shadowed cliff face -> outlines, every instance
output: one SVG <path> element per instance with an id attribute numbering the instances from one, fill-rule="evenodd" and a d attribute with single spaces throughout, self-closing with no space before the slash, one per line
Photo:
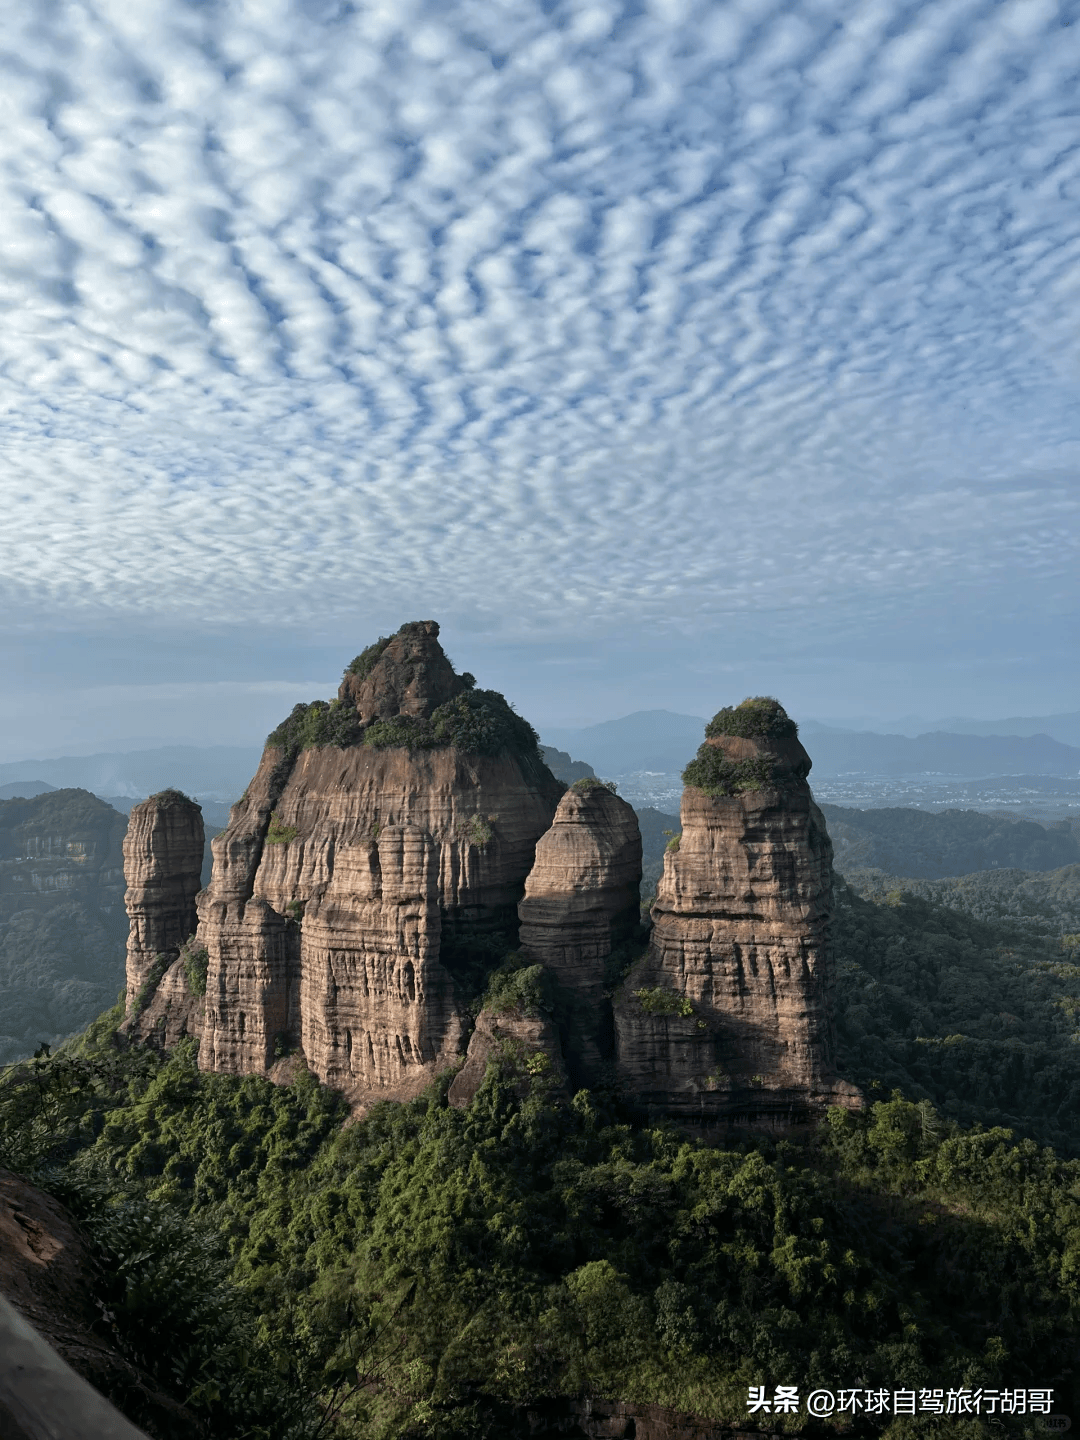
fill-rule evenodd
<path id="1" fill-rule="evenodd" d="M 538 839 L 549 827 L 562 789 L 533 752 L 474 753 L 429 739 L 423 748 L 321 745 L 294 754 L 268 745 L 258 772 L 224 832 L 213 840 L 214 877 L 199 903 L 199 941 L 210 953 L 200 1064 L 210 1069 L 263 1074 L 284 1049 L 300 1047 L 313 1071 L 361 1105 L 382 1098 L 408 1099 L 465 1052 L 469 1021 L 446 959 L 476 934 L 516 931 L 517 911 Z M 425 621 L 405 627 L 371 660 L 367 674 L 348 674 L 341 691 L 356 704 L 365 722 L 391 720 L 400 714 L 427 720 L 438 706 L 469 689 L 472 682 L 455 676 L 437 641 L 437 625 Z"/>
<path id="2" fill-rule="evenodd" d="M 714 787 L 716 794 L 688 783 L 681 803 L 682 834 L 667 854 L 655 904 L 649 952 L 622 987 L 616 1008 L 618 1067 L 623 1083 L 645 1101 L 675 1116 L 704 1123 L 782 1125 L 808 1118 L 825 1104 L 854 1099 L 854 1090 L 836 1081 L 831 1069 L 829 924 L 832 898 L 831 849 L 826 826 L 806 783 L 811 761 L 793 734 L 756 736 L 720 735 L 708 739 L 686 774 Z"/>
<path id="3" fill-rule="evenodd" d="M 41 1041 L 56 1043 L 66 1034 L 80 1030 L 114 1002 L 123 982 L 128 925 L 124 907 L 123 839 L 127 818 L 85 790 L 67 789 L 0 801 L 0 1065 L 31 1054 Z"/>
<path id="4" fill-rule="evenodd" d="M 131 1009 L 158 956 L 175 962 L 182 945 L 196 930 L 195 898 L 200 888 L 204 838 L 201 808 L 178 791 L 165 791 L 132 808 L 123 845 L 124 869 L 127 886 L 125 897 L 130 926 L 127 954 L 127 1006 Z"/>
<path id="5" fill-rule="evenodd" d="M 557 987 L 565 1058 L 575 1085 L 595 1085 L 602 1078 L 602 1066 L 614 1058 L 610 1003 L 605 996 L 605 965 L 614 949 L 632 938 L 638 927 L 641 868 L 641 838 L 634 809 L 599 783 L 572 788 L 563 796 L 550 829 L 540 840 L 519 909 L 521 950 L 550 970 Z"/>

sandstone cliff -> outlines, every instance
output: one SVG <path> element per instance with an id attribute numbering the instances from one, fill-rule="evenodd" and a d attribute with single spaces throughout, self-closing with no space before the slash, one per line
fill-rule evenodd
<path id="1" fill-rule="evenodd" d="M 194 933 L 197 923 L 195 899 L 200 887 L 204 840 L 201 807 L 177 790 L 165 790 L 132 808 L 123 845 L 124 865 L 127 888 L 125 899 L 130 924 L 126 968 L 128 1013 L 144 995 L 146 983 L 157 978 L 151 972 L 177 960 L 182 945 Z"/>
<path id="2" fill-rule="evenodd" d="M 696 760 L 687 767 L 681 810 L 682 834 L 669 848 L 652 913 L 653 929 L 648 953 L 622 987 L 616 1007 L 618 1072 L 625 1087 L 647 1103 L 680 1118 L 704 1123 L 784 1126 L 811 1118 L 825 1103 L 854 1102 L 854 1088 L 837 1081 L 832 1073 L 829 1003 L 830 971 L 831 847 L 823 817 L 813 801 L 806 779 L 811 763 L 790 720 L 775 701 L 749 701 L 715 716 Z"/>
<path id="3" fill-rule="evenodd" d="M 638 932 L 642 850 L 637 818 L 632 807 L 597 780 L 583 780 L 571 787 L 561 799 L 553 824 L 539 842 L 519 908 L 521 951 L 547 968 L 554 979 L 563 1049 L 572 1079 L 579 1086 L 594 1086 L 604 1077 L 604 1066 L 615 1058 L 611 1006 L 605 995 L 605 971 L 613 950 L 627 943 Z"/>
<path id="4" fill-rule="evenodd" d="M 538 838 L 548 829 L 563 788 L 541 763 L 534 733 L 494 692 L 478 691 L 471 676 L 455 674 L 439 645 L 435 622 L 417 622 L 369 648 L 348 669 L 336 702 L 298 708 L 270 739 L 260 767 L 225 831 L 213 840 L 213 880 L 199 902 L 199 942 L 210 953 L 200 1064 L 211 1069 L 264 1074 L 282 1052 L 300 1047 L 314 1073 L 360 1103 L 413 1095 L 464 1052 L 468 1030 L 464 988 L 454 984 L 472 966 L 478 946 L 499 954 L 516 941 L 517 911 Z"/>
<path id="5" fill-rule="evenodd" d="M 124 875 L 121 849 L 125 827 L 124 818 L 104 802 L 83 789 L 56 790 L 30 799 L 0 800 L 0 922 L 25 909 L 45 913 L 57 900 L 80 901 L 103 916 L 123 917 Z"/>

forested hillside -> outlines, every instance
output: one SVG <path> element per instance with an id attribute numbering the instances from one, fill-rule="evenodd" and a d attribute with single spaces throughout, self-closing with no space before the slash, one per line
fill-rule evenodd
<path id="1" fill-rule="evenodd" d="M 41 1041 L 51 1042 L 82 1028 L 113 1002 L 124 981 L 124 956 L 127 933 L 121 847 L 127 819 L 85 790 L 69 789 L 0 802 L 0 1063 L 31 1053 Z"/>
<path id="2" fill-rule="evenodd" d="M 1046 871 L 1080 862 L 1080 843 L 1068 820 L 1045 826 L 1029 821 L 1004 818 L 971 810 L 929 812 L 912 808 L 859 809 L 823 803 L 822 808 L 834 846 L 836 868 L 846 874 L 856 868 L 876 868 L 890 874 L 931 880 L 999 868 Z"/>
<path id="3" fill-rule="evenodd" d="M 77 1213 L 102 1265 L 95 1284 L 114 1342 L 184 1408 L 183 1437 L 370 1440 L 506 1440 L 568 1432 L 581 1395 L 663 1405 L 743 1429 L 749 1385 L 932 1391 L 1053 1387 L 1059 1410 L 1070 1411 L 1080 1300 L 1074 1257 L 1080 1250 L 1080 1166 L 1001 1130 L 965 1131 L 929 1104 L 884 1097 L 862 1115 L 838 1110 L 810 1142 L 777 1145 L 765 1138 L 714 1147 L 624 1111 L 614 1094 L 581 1092 L 568 1107 L 506 1054 L 467 1111 L 447 1108 L 444 1083 L 411 1105 L 385 1105 L 346 1127 L 339 1100 L 301 1072 L 292 1086 L 199 1072 L 187 1044 L 169 1056 L 110 1049 L 105 1022 L 75 1051 L 27 1066 L 0 1085 L 0 1162 L 36 1176 Z M 992 1430 L 984 1417 L 893 1418 L 845 1427 L 847 1435 L 1036 1436 L 1034 1417 L 1010 1415 Z M 835 1425 L 768 1417 L 766 1431 L 836 1434 Z M 117 1396 L 141 1420 L 137 1393 Z M 946 997 L 939 1018 L 954 1021 Z"/>
<path id="4" fill-rule="evenodd" d="M 691 1135 L 638 1110 L 612 1088 L 579 1093 L 568 1105 L 545 1075 L 506 1047 L 468 1110 L 447 1107 L 445 1079 L 411 1105 L 384 1105 L 349 1125 L 340 1099 L 298 1067 L 291 1085 L 200 1072 L 189 1042 L 167 1056 L 114 1044 L 115 1010 L 58 1053 L 10 1068 L 0 1081 L 0 1162 L 46 1187 L 78 1215 L 97 1261 L 95 1297 L 112 1342 L 179 1406 L 166 1440 L 503 1440 L 571 1433 L 587 1395 L 693 1413 L 716 1426 L 753 1427 L 745 1406 L 749 1385 L 907 1390 L 1055 1388 L 1058 1411 L 1075 1413 L 1073 1364 L 1080 1336 L 1080 866 L 1042 873 L 1003 870 L 949 880 L 906 880 L 867 870 L 838 881 L 835 912 L 837 1056 L 842 1073 L 862 1086 L 870 1104 L 862 1114 L 836 1110 L 812 1137 Z M 766 1433 L 965 1437 L 1040 1434 L 1035 1416 L 860 1417 L 845 1430 L 802 1414 L 767 1418 Z M 642 815 L 647 847 L 659 852 L 672 816 Z M 152 1434 L 156 1423 L 130 1388 L 113 1398 Z"/>

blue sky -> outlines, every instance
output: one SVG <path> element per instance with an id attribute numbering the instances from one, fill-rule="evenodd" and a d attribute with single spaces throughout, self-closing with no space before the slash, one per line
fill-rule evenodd
<path id="1" fill-rule="evenodd" d="M 451 655 L 541 724 L 581 724 L 656 705 L 700 714 L 764 688 L 801 714 L 1038 713 L 1080 707 L 1076 673 L 1080 524 L 1080 4 L 1029 0 L 552 3 L 548 0 L 184 3 L 174 0 L 42 2 L 9 13 L 0 86 L 0 514 L 0 661 L 12 683 L 0 702 L 0 759 L 125 739 L 256 739 L 298 699 L 325 692 L 353 653 L 406 618 L 438 617 Z"/>

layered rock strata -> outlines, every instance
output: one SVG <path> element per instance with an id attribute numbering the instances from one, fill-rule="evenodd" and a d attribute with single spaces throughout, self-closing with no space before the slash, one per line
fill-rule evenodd
<path id="1" fill-rule="evenodd" d="M 518 912 L 520 920 L 519 947 L 529 958 L 544 965 L 554 979 L 563 1051 L 575 1085 L 597 1085 L 615 1054 L 611 1006 L 605 994 L 606 970 L 612 952 L 630 941 L 639 928 L 642 849 L 637 817 L 632 807 L 597 780 L 578 781 L 562 798 L 551 827 L 540 840 Z"/>
<path id="2" fill-rule="evenodd" d="M 347 672 L 335 708 L 296 718 L 296 726 L 356 724 L 350 744 L 290 745 L 287 731 L 267 747 L 258 771 L 225 831 L 213 840 L 213 881 L 200 899 L 198 940 L 210 953 L 200 1065 L 240 1073 L 265 1073 L 279 1055 L 299 1046 L 314 1073 L 361 1105 L 380 1098 L 408 1098 L 464 1051 L 469 1022 L 452 974 L 476 936 L 505 934 L 507 945 L 516 939 L 517 909 L 538 839 L 550 825 L 562 788 L 542 764 L 530 731 L 524 744 L 497 744 L 490 692 L 472 692 L 472 677 L 455 675 L 438 642 L 435 622 L 421 622 L 404 628 Z M 463 707 L 438 734 L 439 708 L 458 697 Z M 479 736 L 478 749 L 446 740 L 458 734 Z"/>
<path id="3" fill-rule="evenodd" d="M 127 884 L 125 899 L 129 922 L 126 970 L 126 1004 L 130 1012 L 155 968 L 176 961 L 183 943 L 195 932 L 197 921 L 195 900 L 200 888 L 205 834 L 200 806 L 176 790 L 166 790 L 132 807 L 123 844 L 124 872 Z"/>
<path id="4" fill-rule="evenodd" d="M 806 784 L 811 762 L 783 711 L 776 705 L 772 735 L 712 734 L 689 769 L 681 807 L 682 834 L 669 848 L 652 913 L 653 927 L 648 953 L 623 986 L 616 1007 L 618 1073 L 625 1087 L 647 1104 L 688 1122 L 782 1127 L 808 1120 L 827 1103 L 857 1103 L 857 1091 L 836 1080 L 832 1070 L 829 1001 L 831 970 L 829 931 L 832 893 L 831 846 L 824 820 Z M 714 723 L 741 723 L 723 711 Z"/>

